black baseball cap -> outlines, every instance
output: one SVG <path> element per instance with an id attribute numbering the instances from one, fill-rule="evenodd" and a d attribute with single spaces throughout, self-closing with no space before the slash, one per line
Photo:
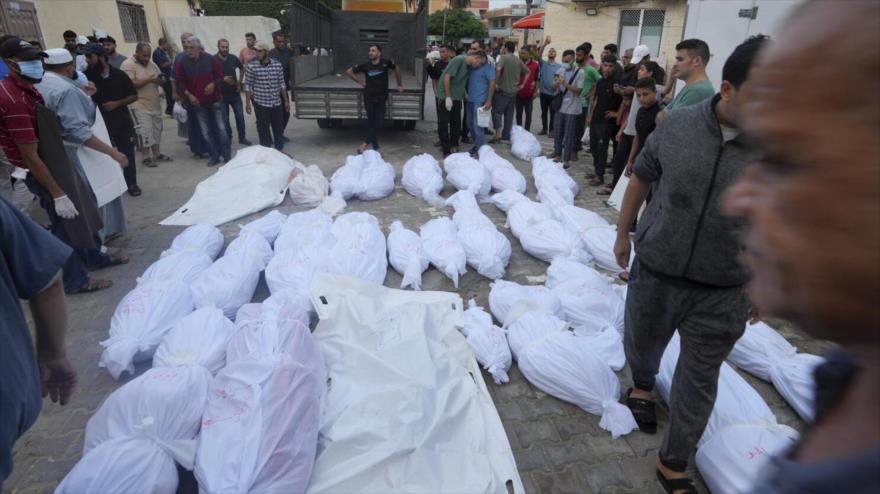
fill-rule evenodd
<path id="1" fill-rule="evenodd" d="M 102 55 L 106 54 L 106 50 L 101 43 L 89 42 L 91 43 L 86 44 L 83 49 L 85 54 L 91 54 Z"/>
<path id="2" fill-rule="evenodd" d="M 106 36 L 108 37 L 101 38 L 100 41 L 101 43 L 106 42 L 110 42 L 116 44 L 116 40 L 111 36 Z"/>
<path id="3" fill-rule="evenodd" d="M 0 45 L 0 57 L 5 58 L 15 58 L 23 61 L 34 60 L 47 57 L 46 53 L 36 48 L 28 42 L 16 37 L 14 37 L 7 40 Z"/>

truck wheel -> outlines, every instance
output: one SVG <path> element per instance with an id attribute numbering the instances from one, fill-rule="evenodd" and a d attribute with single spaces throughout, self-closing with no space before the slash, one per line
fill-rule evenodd
<path id="1" fill-rule="evenodd" d="M 404 121 L 398 120 L 394 120 L 393 123 L 393 128 L 396 130 L 403 130 L 404 128 Z"/>
<path id="2" fill-rule="evenodd" d="M 342 128 L 343 124 L 343 119 L 339 118 L 332 118 L 334 119 L 330 119 L 330 122 L 331 128 Z"/>
<path id="3" fill-rule="evenodd" d="M 318 127 L 322 129 L 326 129 L 331 128 L 331 119 L 318 119 L 317 122 Z"/>
<path id="4" fill-rule="evenodd" d="M 405 121 L 404 126 L 405 130 L 410 131 L 414 130 L 416 127 L 416 121 L 414 120 L 409 120 Z"/>

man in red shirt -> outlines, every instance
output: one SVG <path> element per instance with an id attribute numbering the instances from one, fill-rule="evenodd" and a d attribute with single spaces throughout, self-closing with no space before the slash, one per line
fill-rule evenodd
<path id="1" fill-rule="evenodd" d="M 528 70 L 528 74 L 520 77 L 520 89 L 516 96 L 516 124 L 522 126 L 522 118 L 523 110 L 525 113 L 525 130 L 530 131 L 533 109 L 533 101 L 538 96 L 537 86 L 539 65 L 537 61 L 531 60 L 528 46 L 523 46 L 519 52 L 520 58 Z"/>
<path id="2" fill-rule="evenodd" d="M 199 38 L 192 36 L 185 41 L 185 56 L 175 67 L 175 81 L 181 102 L 192 108 L 198 120 L 200 132 L 207 145 L 211 156 L 208 166 L 214 166 L 220 163 L 221 153 L 224 162 L 231 160 L 230 138 L 226 133 L 223 115 L 221 82 L 223 78 L 222 66 L 216 58 L 206 53 Z"/>
<path id="3" fill-rule="evenodd" d="M 18 38 L 11 38 L 0 44 L 0 56 L 9 68 L 9 75 L 0 82 L 0 145 L 12 166 L 28 170 L 26 182 L 29 189 L 37 195 L 50 220 L 52 233 L 63 242 L 70 244 L 61 219 L 72 219 L 79 215 L 77 207 L 55 180 L 51 172 L 38 153 L 37 107 L 44 104 L 43 98 L 33 86 L 41 81 L 44 73 L 43 60 L 46 54 Z M 83 249 L 76 249 L 76 253 L 70 256 L 62 268 L 64 286 L 66 293 L 84 293 L 109 288 L 113 283 L 108 280 L 92 280 L 89 276 Z"/>

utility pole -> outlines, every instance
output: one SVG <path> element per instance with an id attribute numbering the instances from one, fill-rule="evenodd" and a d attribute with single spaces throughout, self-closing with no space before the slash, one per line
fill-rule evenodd
<path id="1" fill-rule="evenodd" d="M 444 8 L 443 21 L 443 44 L 446 44 L 446 22 L 448 10 L 448 8 L 446 8 L 445 10 Z"/>
<path id="2" fill-rule="evenodd" d="M 525 0 L 526 4 L 526 17 L 530 16 L 531 10 L 532 0 Z M 523 46 L 529 45 L 528 44 L 529 34 L 530 30 L 528 29 L 524 29 L 524 37 Z"/>

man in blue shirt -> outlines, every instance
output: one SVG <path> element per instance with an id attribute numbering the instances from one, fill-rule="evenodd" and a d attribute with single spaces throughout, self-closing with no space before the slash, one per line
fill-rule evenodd
<path id="1" fill-rule="evenodd" d="M 548 51 L 548 57 L 546 61 L 539 55 L 540 62 L 539 77 L 539 81 L 542 129 L 538 135 L 552 134 L 554 130 L 554 123 L 555 113 L 551 105 L 553 99 L 557 92 L 554 88 L 554 82 L 557 71 L 563 66 L 556 62 L 557 53 L 554 47 Z M 540 48 L 541 56 L 545 47 L 550 43 L 550 37 L 548 36 Z"/>
<path id="2" fill-rule="evenodd" d="M 163 86 L 166 102 L 166 114 L 172 115 L 174 101 L 172 91 L 172 67 L 173 63 L 170 54 L 170 48 L 166 38 L 159 38 L 157 46 L 152 55 L 152 60 L 159 68 L 162 74 L 164 82 Z"/>
<path id="3" fill-rule="evenodd" d="M 31 220 L 4 199 L 0 198 L 0 338 L 4 342 L 0 347 L 0 486 L 12 472 L 12 449 L 15 442 L 36 421 L 42 405 L 41 396 L 49 395 L 53 402 L 67 403 L 76 385 L 76 372 L 66 356 L 65 335 L 67 328 L 67 315 L 61 269 L 72 252 L 70 248 Z M 28 300 L 33 319 L 36 338 L 36 355 L 22 308 L 19 299 Z"/>
<path id="4" fill-rule="evenodd" d="M 484 135 L 484 127 L 480 127 L 477 123 L 477 109 L 481 108 L 485 111 L 490 111 L 492 107 L 492 99 L 495 92 L 495 69 L 489 64 L 486 52 L 479 51 L 467 56 L 467 62 L 472 68 L 469 76 L 467 88 L 467 122 L 473 136 L 474 145 L 469 152 L 474 156 L 485 142 Z"/>

